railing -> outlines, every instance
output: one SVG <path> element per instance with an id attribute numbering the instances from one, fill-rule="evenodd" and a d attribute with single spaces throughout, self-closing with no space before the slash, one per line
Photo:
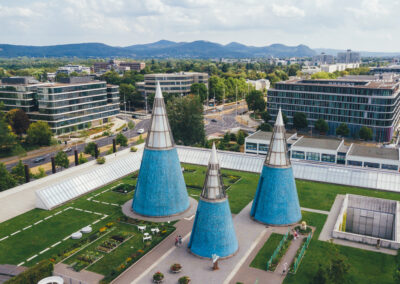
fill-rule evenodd
<path id="1" fill-rule="evenodd" d="M 301 249 L 300 253 L 299 254 L 295 260 L 294 262 L 293 269 L 292 273 L 294 274 L 296 273 L 302 259 L 308 247 L 312 237 L 312 233 L 310 233 L 307 238 Z"/>
<path id="2" fill-rule="evenodd" d="M 267 263 L 267 269 L 268 271 L 271 266 L 273 261 L 278 255 L 284 244 L 288 238 L 289 237 L 290 229 L 288 229 L 287 233 L 283 236 L 280 242 L 274 251 L 272 255 Z"/>

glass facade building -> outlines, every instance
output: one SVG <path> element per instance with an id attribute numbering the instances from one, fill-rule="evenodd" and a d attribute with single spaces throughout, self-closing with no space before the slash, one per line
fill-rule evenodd
<path id="1" fill-rule="evenodd" d="M 276 83 L 275 88 L 268 90 L 268 110 L 274 120 L 280 107 L 289 119 L 289 126 L 293 124 L 293 115 L 297 112 L 302 112 L 306 114 L 310 126 L 314 124 L 320 117 L 329 123 L 329 134 L 334 135 L 337 127 L 342 123 L 346 123 L 349 127 L 351 136 L 356 136 L 362 126 L 367 126 L 373 130 L 373 139 L 377 141 L 390 141 L 400 118 L 400 109 L 399 82 L 390 82 L 366 80 L 353 80 L 338 79 L 334 80 L 292 80 Z"/>
<path id="2" fill-rule="evenodd" d="M 65 83 L 46 83 L 31 85 L 0 85 L 0 99 L 6 105 L 6 109 L 19 108 L 23 109 L 32 121 L 46 121 L 54 132 L 58 134 L 74 131 L 74 129 L 83 129 L 96 122 L 105 122 L 111 117 L 115 117 L 119 112 L 119 91 L 118 86 L 108 85 L 103 81 L 94 81 L 87 77 L 78 77 L 76 78 L 65 78 Z"/>

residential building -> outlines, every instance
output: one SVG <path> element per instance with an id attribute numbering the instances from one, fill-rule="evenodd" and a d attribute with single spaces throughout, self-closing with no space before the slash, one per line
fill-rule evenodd
<path id="1" fill-rule="evenodd" d="M 316 66 L 329 64 L 333 64 L 335 61 L 335 60 L 334 56 L 323 53 L 321 53 L 321 54 L 313 56 L 312 60 L 312 64 Z"/>
<path id="2" fill-rule="evenodd" d="M 112 69 L 117 70 L 122 72 L 125 71 L 130 70 L 139 72 L 145 68 L 145 62 L 130 62 L 118 60 L 111 60 L 107 62 L 98 62 L 94 63 L 93 67 L 94 73 L 103 73 L 107 71 Z"/>
<path id="3" fill-rule="evenodd" d="M 57 134 L 73 131 L 75 128 L 80 129 L 99 124 L 115 117 L 119 112 L 119 95 L 118 86 L 108 85 L 103 81 L 97 81 L 88 76 L 84 77 L 61 78 L 60 82 L 52 83 L 36 83 L 27 78 L 3 78 L 0 87 L 0 101 L 5 102 L 6 110 L 14 108 L 20 108 L 24 110 L 32 121 L 42 120 L 47 122 L 53 131 Z"/>
<path id="4" fill-rule="evenodd" d="M 289 126 L 293 125 L 293 117 L 296 112 L 302 112 L 306 114 L 311 129 L 316 122 L 320 117 L 329 123 L 329 134 L 335 135 L 336 128 L 342 123 L 346 123 L 350 130 L 350 135 L 357 136 L 359 131 L 362 126 L 366 126 L 372 129 L 373 133 L 373 139 L 384 142 L 391 140 L 399 122 L 400 116 L 400 82 L 394 80 L 390 82 L 378 80 L 334 79 L 330 80 L 308 80 L 294 79 L 283 82 L 279 82 L 274 85 L 276 86 L 268 91 L 268 100 L 267 104 L 268 110 L 274 120 L 280 107 L 289 119 Z"/>
<path id="5" fill-rule="evenodd" d="M 157 82 L 159 82 L 163 93 L 169 93 L 182 95 L 186 95 L 190 93 L 190 88 L 193 83 L 204 83 L 208 87 L 208 77 L 209 77 L 207 73 L 189 72 L 182 72 L 178 73 L 168 73 L 148 74 L 144 75 L 144 82 L 137 83 L 138 90 L 144 95 L 155 94 Z"/>
<path id="6" fill-rule="evenodd" d="M 270 87 L 270 81 L 267 79 L 260 79 L 258 80 L 246 80 L 247 85 L 248 84 L 251 84 L 256 90 L 265 91 L 269 89 Z"/>
<path id="7" fill-rule="evenodd" d="M 391 73 L 400 74 L 400 65 L 389 65 L 391 66 L 375 67 L 371 68 L 371 73 L 374 74 L 387 73 Z"/>
<path id="8" fill-rule="evenodd" d="M 337 63 L 360 63 L 361 61 L 361 57 L 359 52 L 355 52 L 351 51 L 351 49 L 346 50 L 348 51 L 343 52 L 339 52 L 337 55 Z"/>
<path id="9" fill-rule="evenodd" d="M 69 65 L 71 64 L 62 67 L 59 67 L 57 71 L 56 70 L 56 74 L 62 73 L 68 75 L 69 75 L 74 72 L 78 73 L 79 74 L 86 73 L 86 75 L 88 75 L 92 72 L 91 71 L 90 67 L 83 66 L 79 65 Z"/>
<path id="10" fill-rule="evenodd" d="M 297 133 L 291 134 L 285 134 L 287 142 L 288 154 L 291 160 L 302 161 L 310 163 L 316 163 L 339 164 L 351 167 L 358 167 L 373 168 L 381 170 L 395 171 L 399 171 L 400 167 L 400 162 L 399 149 L 395 148 L 383 148 L 370 146 L 366 146 L 353 143 L 346 145 L 344 139 L 313 138 L 309 138 L 297 135 Z M 269 150 L 270 143 L 272 136 L 272 132 L 258 131 L 245 138 L 245 153 L 261 155 L 266 155 Z"/>
<path id="11" fill-rule="evenodd" d="M 321 71 L 331 73 L 338 71 L 344 71 L 347 69 L 352 69 L 357 68 L 359 67 L 359 63 L 338 63 L 336 64 L 320 65 Z"/>

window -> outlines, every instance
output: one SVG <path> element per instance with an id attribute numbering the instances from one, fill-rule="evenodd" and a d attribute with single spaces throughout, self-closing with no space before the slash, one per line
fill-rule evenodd
<path id="1" fill-rule="evenodd" d="M 364 162 L 364 167 L 376 168 L 380 168 L 380 164 L 378 163 Z"/>
<path id="2" fill-rule="evenodd" d="M 293 151 L 292 154 L 292 158 L 297 159 L 303 159 L 304 161 L 305 157 L 305 156 L 304 152 L 300 151 Z"/>
<path id="3" fill-rule="evenodd" d="M 249 150 L 257 150 L 257 144 L 255 143 L 251 143 L 247 142 L 246 145 L 246 149 Z"/>
<path id="4" fill-rule="evenodd" d="M 269 146 L 270 145 L 264 144 L 259 144 L 259 151 L 263 151 L 268 152 Z"/>
<path id="5" fill-rule="evenodd" d="M 348 160 L 348 165 L 353 166 L 362 166 L 362 162 L 360 161 L 356 161 Z"/>
<path id="6" fill-rule="evenodd" d="M 306 157 L 307 155 L 306 159 L 309 160 L 316 161 L 320 161 L 320 154 L 318 153 L 310 152 L 305 153 L 307 154 Z"/>
<path id="7" fill-rule="evenodd" d="M 338 153 L 337 160 L 337 164 L 345 164 L 346 156 L 346 154 L 344 153 Z"/>
<path id="8" fill-rule="evenodd" d="M 321 161 L 326 162 L 335 163 L 335 155 L 326 154 L 322 154 L 321 157 Z"/>
<path id="9" fill-rule="evenodd" d="M 382 164 L 382 169 L 392 170 L 396 170 L 396 171 L 398 170 L 398 166 L 394 165 Z"/>

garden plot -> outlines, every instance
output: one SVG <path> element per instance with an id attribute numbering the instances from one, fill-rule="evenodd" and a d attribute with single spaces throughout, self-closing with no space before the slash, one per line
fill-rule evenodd
<path id="1" fill-rule="evenodd" d="M 52 250 L 57 247 L 62 243 L 70 239 L 71 234 L 90 224 L 95 224 L 108 216 L 101 213 L 71 207 L 67 207 L 62 210 L 58 211 L 35 222 L 20 228 L 14 232 L 1 238 L 0 245 L 0 263 L 5 263 L 19 265 L 30 265 L 39 261 Z"/>

